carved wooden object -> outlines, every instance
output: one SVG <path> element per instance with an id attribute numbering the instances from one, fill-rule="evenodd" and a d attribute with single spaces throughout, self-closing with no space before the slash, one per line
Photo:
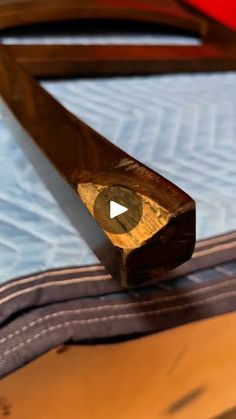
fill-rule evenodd
<path id="1" fill-rule="evenodd" d="M 35 1 L 6 0 L 0 4 L 0 29 L 6 29 L 18 26 L 53 21 L 78 19 L 87 20 L 97 20 L 102 19 L 149 22 L 183 29 L 198 33 L 204 43 L 199 46 L 66 46 L 0 46 L 0 91 L 5 103 L 13 116 L 14 127 L 18 127 L 17 136 L 30 158 L 65 211 L 109 271 L 126 285 L 134 285 L 161 275 L 185 261 L 192 255 L 195 239 L 195 207 L 192 199 L 168 181 L 138 162 L 110 143 L 67 111 L 38 85 L 17 63 L 13 57 L 27 69 L 33 76 L 78 75 L 104 75 L 146 73 L 169 71 L 227 70 L 236 68 L 235 32 L 185 5 L 175 0 L 141 1 L 67 1 L 63 0 Z M 114 186 L 130 188 L 141 197 L 143 204 L 143 214 L 140 223 L 127 234 L 114 234 L 101 228 L 94 218 L 94 202 L 103 188 Z M 52 170 L 51 163 L 58 171 Z"/>
<path id="2" fill-rule="evenodd" d="M 66 0 L 32 1 L 6 0 L 0 4 L 0 29 L 7 29 L 12 27 L 51 21 L 70 20 L 74 19 L 95 21 L 103 19 L 152 23 L 158 26 L 165 25 L 198 34 L 202 41 L 202 45 L 197 46 L 127 46 L 105 46 L 53 45 L 43 46 L 15 45 L 11 47 L 18 61 L 23 64 L 32 75 L 39 77 L 44 76 L 85 75 L 121 75 L 187 71 L 220 71 L 236 69 L 236 37 L 235 32 L 216 21 L 197 12 L 183 2 L 175 0 L 151 0 L 147 1 L 129 0 L 110 1 L 102 0 Z"/>
<path id="3" fill-rule="evenodd" d="M 135 160 L 94 131 L 67 111 L 35 82 L 27 74 L 14 60 L 5 46 L 0 46 L 0 91 L 4 101 L 15 118 L 14 125 L 20 124 L 21 129 L 17 131 L 16 137 L 50 188 L 69 217 L 110 272 L 117 277 L 121 277 L 122 283 L 126 285 L 134 285 L 134 278 L 137 283 L 156 277 L 185 261 L 192 255 L 195 239 L 195 210 L 194 201 L 178 188 L 162 177 Z M 130 189 L 141 197 L 143 204 L 143 212 L 141 222 L 128 233 L 122 234 L 105 233 L 93 219 L 93 206 L 99 192 L 106 187 L 119 185 Z M 78 195 L 73 194 L 67 185 L 61 185 L 62 178 L 54 173 L 46 159 L 45 155 Z M 83 203 L 88 208 L 86 212 Z"/>

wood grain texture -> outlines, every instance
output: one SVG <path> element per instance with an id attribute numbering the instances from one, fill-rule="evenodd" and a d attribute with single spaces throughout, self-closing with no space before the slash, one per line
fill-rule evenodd
<path id="1" fill-rule="evenodd" d="M 4 29 L 29 24 L 66 20 L 72 20 L 79 19 L 86 20 L 90 19 L 129 20 L 153 23 L 157 23 L 198 32 L 204 31 L 204 21 L 200 18 L 191 14 L 182 7 L 177 0 L 79 0 L 42 0 L 38 1 L 34 0 L 2 0 L 0 6 L 0 29 Z"/>
<path id="2" fill-rule="evenodd" d="M 235 411 L 236 349 L 236 314 L 231 314 L 192 324 L 156 335 L 125 343 L 95 346 L 62 347 L 45 355 L 22 369 L 3 379 L 0 383 L 2 418 L 7 409 L 12 419 L 48 419 L 54 418 L 61 419 L 68 418 L 72 419 L 80 417 L 84 419 L 132 419 L 156 419 L 160 418 L 193 419 L 234 418 Z"/>
<path id="3" fill-rule="evenodd" d="M 186 46 L 131 46 L 125 45 L 121 46 L 117 45 L 110 46 L 98 45 L 31 45 L 9 45 L 10 50 L 18 62 L 23 65 L 32 76 L 40 78 L 41 77 L 87 76 L 115 76 L 141 74 L 174 73 L 180 72 L 217 71 L 236 70 L 236 54 L 218 45 Z"/>
<path id="4" fill-rule="evenodd" d="M 137 1 L 110 1 L 102 0 L 77 1 L 53 0 L 37 2 L 33 0 L 23 1 L 6 0 L 0 4 L 0 29 L 45 22 L 73 19 L 96 21 L 101 20 L 119 20 L 124 21 L 148 23 L 182 29 L 197 33 L 202 39 L 203 44 L 199 46 L 92 46 L 66 45 L 28 46 L 16 45 L 11 48 L 17 59 L 33 76 L 40 77 L 70 76 L 77 75 L 83 76 L 148 74 L 168 72 L 223 71 L 236 70 L 236 36 L 235 32 L 177 0 Z"/>
<path id="5" fill-rule="evenodd" d="M 143 220 L 131 233 L 124 235 L 105 234 L 101 236 L 101 232 L 79 205 L 81 219 L 90 220 L 81 227 L 78 222 L 78 213 L 73 209 L 79 202 L 57 187 L 58 179 L 49 179 L 52 175 L 46 175 L 45 163 L 39 170 L 74 223 L 99 257 L 111 273 L 116 276 L 121 273 L 123 284 L 133 284 L 134 272 L 136 283 L 142 282 L 142 278 L 153 279 L 188 259 L 192 252 L 194 240 L 194 204 L 189 198 L 183 203 L 181 191 L 174 192 L 173 185 L 169 187 L 167 182 L 107 142 L 67 112 L 47 95 L 10 59 L 3 47 L 2 52 L 3 73 L 2 86 L 5 100 L 26 131 L 72 186 L 92 215 L 94 203 L 98 193 L 106 186 L 121 185 L 134 189 L 142 198 L 145 203 Z M 185 29 L 194 30 L 200 34 L 204 40 L 204 45 L 197 47 L 184 46 L 178 47 L 151 46 L 147 47 L 133 46 L 37 46 L 17 45 L 9 46 L 8 50 L 33 76 L 96 75 L 147 73 L 167 71 L 203 71 L 233 69 L 236 63 L 235 40 L 235 33 L 199 13 L 191 14 L 191 8 L 183 8 L 181 4 L 175 0 L 138 2 L 111 2 L 91 0 L 87 2 L 42 1 L 38 2 L 30 0 L 25 2 L 8 0 L 0 4 L 1 17 L 0 24 L 1 29 L 22 25 L 62 19 L 119 19 L 166 24 Z M 61 146 L 55 152 L 55 127 L 59 129 Z M 11 91 L 12 74 L 16 74 L 17 93 Z M 28 152 L 36 165 L 39 160 L 34 149 Z M 30 143 L 23 134 L 25 147 L 28 151 Z M 148 189 L 143 187 L 143 176 L 149 183 Z M 158 185 L 159 193 L 153 193 L 154 184 Z M 24 106 L 24 96 L 29 98 Z M 46 109 L 44 113 L 40 110 L 42 106 Z M 25 15 L 21 13 L 24 5 Z"/>
<path id="6" fill-rule="evenodd" d="M 189 196 L 161 176 L 135 160 L 101 136 L 67 111 L 35 82 L 27 74 L 14 60 L 8 52 L 8 48 L 0 45 L 0 93 L 15 119 L 13 125 L 18 128 L 16 137 L 65 211 L 111 274 L 120 279 L 124 285 L 136 285 L 144 280 L 153 279 L 190 258 L 193 251 L 195 240 L 195 203 Z M 139 194 L 143 202 L 143 217 L 139 225 L 128 233 L 119 236 L 106 233 L 98 225 L 93 216 L 93 206 L 98 190 L 115 185 L 126 187 Z M 55 174 L 44 156 L 46 156 L 63 177 L 64 182 L 62 187 L 62 177 Z"/>

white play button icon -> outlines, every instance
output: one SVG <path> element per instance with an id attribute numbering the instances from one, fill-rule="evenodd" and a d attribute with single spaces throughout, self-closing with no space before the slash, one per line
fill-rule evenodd
<path id="1" fill-rule="evenodd" d="M 141 220 L 143 211 L 142 200 L 139 194 L 123 186 L 110 186 L 102 189 L 96 198 L 93 209 L 95 218 L 104 231 L 114 234 L 126 234 L 137 226 Z"/>
<path id="2" fill-rule="evenodd" d="M 121 205 L 114 201 L 110 201 L 110 218 L 112 219 L 128 211 L 128 208 L 125 207 Z"/>

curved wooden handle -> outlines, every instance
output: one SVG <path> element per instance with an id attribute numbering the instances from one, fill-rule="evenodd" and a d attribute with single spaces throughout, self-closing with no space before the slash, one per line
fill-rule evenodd
<path id="1" fill-rule="evenodd" d="M 197 17 L 186 11 L 180 6 L 176 0 L 151 0 L 147 1 L 141 0 L 71 0 L 43 0 L 39 1 L 31 0 L 6 0 L 0 3 L 0 29 L 4 29 L 22 25 L 56 21 L 82 19 L 102 19 L 129 20 L 162 24 L 192 31 L 199 32 L 203 29 L 204 23 L 201 18 Z"/>
<path id="2" fill-rule="evenodd" d="M 43 45 L 15 45 L 10 47 L 18 62 L 24 65 L 31 75 L 38 77 L 49 77 L 74 75 L 85 76 L 144 74 L 189 71 L 223 71 L 236 69 L 236 55 L 232 40 L 232 31 L 227 30 L 221 25 L 211 21 L 202 15 L 189 12 L 187 8 L 176 0 L 158 0 L 138 1 L 130 0 L 126 1 L 106 0 L 47 0 L 25 0 L 6 0 L 0 3 L 0 29 L 43 22 L 73 19 L 116 19 L 154 23 L 196 31 L 205 38 L 205 44 L 198 46 L 117 46 Z"/>
<path id="3" fill-rule="evenodd" d="M 0 29 L 29 24 L 70 19 L 116 19 L 157 23 L 174 27 L 182 28 L 197 32 L 203 37 L 205 42 L 199 46 L 127 46 L 59 45 L 15 45 L 10 47 L 18 62 L 24 65 L 31 75 L 38 77 L 47 77 L 75 75 L 85 76 L 147 74 L 167 72 L 196 71 L 224 71 L 236 69 L 236 51 L 231 47 L 235 44 L 233 31 L 229 31 L 221 25 L 214 22 L 202 15 L 189 12 L 187 7 L 183 7 L 177 0 L 131 0 L 127 1 L 95 0 L 58 0 L 38 1 L 6 0 L 0 4 Z"/>

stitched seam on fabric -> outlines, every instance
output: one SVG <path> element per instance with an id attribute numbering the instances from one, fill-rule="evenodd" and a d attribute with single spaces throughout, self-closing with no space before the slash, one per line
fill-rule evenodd
<path id="1" fill-rule="evenodd" d="M 59 275 L 63 275 L 72 273 L 85 272 L 90 272 L 98 270 L 100 271 L 101 270 L 105 271 L 105 268 L 101 265 L 91 265 L 93 266 L 63 269 L 53 270 L 43 272 L 17 280 L 13 282 L 11 282 L 1 287 L 0 288 L 0 293 L 1 293 L 15 286 L 16 286 L 30 282 L 36 280 L 42 279 L 45 277 L 51 277 Z"/>
<path id="2" fill-rule="evenodd" d="M 94 319 L 86 319 L 76 320 L 79 322 L 87 324 L 99 321 L 106 321 L 103 319 L 112 319 L 135 318 L 141 317 L 147 315 L 168 313 L 182 310 L 187 308 L 200 306 L 202 304 L 214 301 L 221 300 L 225 297 L 231 297 L 236 295 L 236 291 L 229 291 L 231 292 L 226 292 L 201 300 L 195 302 L 187 303 L 171 307 L 164 308 L 138 313 L 134 313 L 120 314 L 103 317 L 99 317 Z M 34 321 L 10 334 L 6 337 L 0 340 L 0 342 L 3 343 L 17 335 L 19 336 L 22 332 L 24 332 L 45 320 L 58 317 L 65 314 L 78 314 L 82 312 L 97 311 L 105 308 L 110 308 L 110 306 L 99 306 L 97 307 L 93 307 L 81 309 L 67 310 L 50 314 L 43 317 Z M 117 305 L 116 308 L 121 308 L 122 305 Z"/>
<path id="3" fill-rule="evenodd" d="M 109 279 L 111 279 L 110 274 L 105 274 L 107 275 L 94 276 L 79 278 L 75 278 L 68 280 L 64 280 L 49 282 L 32 286 L 33 287 L 26 288 L 22 290 L 16 291 L 16 292 L 5 297 L 0 300 L 0 305 L 9 301 L 16 298 L 21 295 L 27 294 L 36 290 L 39 289 L 47 288 L 55 286 L 60 286 L 76 284 L 90 281 L 93 282 Z"/>
<path id="4" fill-rule="evenodd" d="M 197 249 L 213 243 L 213 244 L 216 243 L 222 242 L 226 240 L 231 240 L 232 238 L 236 238 L 236 232 L 232 232 L 232 233 L 225 234 L 225 235 L 209 239 L 206 239 L 197 243 L 196 244 Z"/>
<path id="5" fill-rule="evenodd" d="M 236 247 L 236 243 L 235 242 L 233 243 L 229 243 L 229 244 L 214 246 L 216 247 L 200 251 L 193 254 L 192 258 L 195 259 L 196 259 L 204 255 L 206 255 L 214 253 L 219 251 Z"/>
<path id="6" fill-rule="evenodd" d="M 62 270 L 49 271 L 42 273 L 36 274 L 26 278 L 20 279 L 0 287 L 0 293 L 5 291 L 15 286 L 36 280 L 43 278 L 46 276 L 56 276 L 56 275 L 72 273 L 84 272 L 100 270 L 105 270 L 104 266 L 98 265 L 94 265 L 90 267 L 81 267 Z M 210 253 L 214 252 L 215 249 L 220 249 L 223 247 L 218 246 L 216 247 L 198 252 L 198 250 L 193 254 L 193 258 L 199 257 L 199 253 L 201 255 Z M 227 239 L 227 235 L 225 235 L 225 236 L 214 239 L 209 239 L 211 240 L 204 241 L 204 243 L 199 242 L 199 247 L 201 247 L 207 244 L 207 242 L 211 243 L 212 241 L 214 244 L 214 240 L 218 242 Z M 229 239 L 235 236 L 236 236 L 236 233 L 231 233 Z M 236 245 L 234 242 L 232 248 Z"/>
<path id="7" fill-rule="evenodd" d="M 57 324 L 44 329 L 40 332 L 16 346 L 4 352 L 0 358 L 0 360 L 12 353 L 23 347 L 24 347 L 45 334 L 61 328 L 76 324 L 86 325 L 95 323 L 104 322 L 111 320 L 120 320 L 133 319 L 148 316 L 179 311 L 183 310 L 186 308 L 199 306 L 205 303 L 214 301 L 221 300 L 226 297 L 228 298 L 236 295 L 236 291 L 231 291 L 233 292 L 219 294 L 218 296 L 211 297 L 200 301 L 189 304 L 185 304 L 178 306 L 172 307 L 156 310 L 138 313 L 122 314 L 95 318 L 91 319 L 87 319 L 73 320 Z"/>
<path id="8" fill-rule="evenodd" d="M 183 296 L 188 296 L 197 295 L 205 291 L 214 290 L 235 282 L 236 278 L 232 278 L 222 281 L 218 284 L 212 284 L 206 287 L 195 290 L 185 292 L 180 295 L 165 296 L 159 297 L 156 299 L 147 300 L 142 303 L 156 302 L 161 301 L 159 302 L 166 301 L 164 302 L 177 300 Z M 37 289 L 46 288 L 50 286 L 61 286 L 72 285 L 76 283 L 77 279 L 79 283 L 81 278 L 73 278 L 75 279 L 61 281 L 57 281 L 49 283 L 36 285 L 32 287 L 21 290 L 4 298 L 0 300 L 0 305 L 1 305 L 22 295 L 32 292 Z M 84 277 L 83 280 L 87 282 L 90 277 Z M 126 304 L 131 304 L 130 302 Z M 135 304 L 137 303 L 132 303 Z"/>

